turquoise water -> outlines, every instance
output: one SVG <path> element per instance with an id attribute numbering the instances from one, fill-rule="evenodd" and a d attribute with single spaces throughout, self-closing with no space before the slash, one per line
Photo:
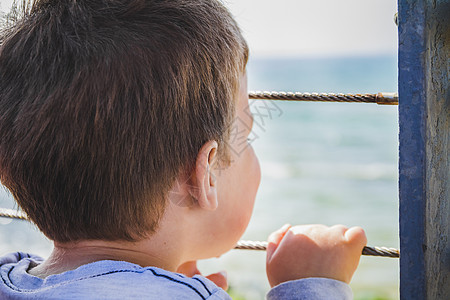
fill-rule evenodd
<path id="1" fill-rule="evenodd" d="M 362 226 L 366 231 L 370 245 L 379 246 L 398 247 L 398 214 L 397 175 L 398 141 L 397 107 L 366 104 L 276 102 L 259 100 L 250 102 L 255 118 L 253 146 L 260 160 L 263 176 L 258 194 L 253 217 L 244 238 L 252 240 L 265 240 L 269 233 L 286 223 L 296 224 L 319 223 L 330 225 L 337 223 Z M 248 68 L 250 90 L 276 90 L 310 92 L 375 93 L 397 91 L 396 57 L 361 57 L 356 58 L 300 59 L 251 59 Z M 229 281 L 235 292 L 247 299 L 262 299 L 268 288 L 265 277 L 265 255 L 261 252 L 233 250 L 218 259 L 212 259 L 199 263 L 205 273 L 226 269 L 229 274 Z M 398 299 L 398 259 L 363 257 L 360 266 L 353 279 L 352 284 L 356 299 Z M 33 252 L 46 257 L 51 249 L 51 244 L 32 226 L 25 222 L 0 219 L 0 254 L 18 250 Z M 0 207 L 14 207 L 13 201 L 4 191 L 0 191 Z"/>
<path id="2" fill-rule="evenodd" d="M 322 223 L 328 225 L 341 224 L 362 226 L 366 231 L 370 245 L 379 246 L 398 247 L 398 186 L 397 182 L 398 142 L 397 107 L 368 104 L 277 102 L 260 100 L 252 102 L 255 121 L 262 125 L 253 126 L 256 138 L 253 145 L 260 160 L 263 175 L 253 217 L 243 239 L 264 240 L 270 232 L 286 223 L 295 224 Z M 300 60 L 285 59 L 251 60 L 248 69 L 250 90 L 276 90 L 308 92 L 374 93 L 397 90 L 397 63 L 395 57 L 363 57 L 355 58 Z M 269 288 L 265 278 L 265 254 L 248 251 L 232 251 L 219 259 L 213 259 L 201 265 L 209 272 L 227 268 L 233 289 L 247 299 L 263 299 L 264 292 Z M 399 276 L 398 259 L 363 257 L 351 283 L 356 299 L 398 299 L 398 280 Z M 257 116 L 266 115 L 262 120 Z"/>

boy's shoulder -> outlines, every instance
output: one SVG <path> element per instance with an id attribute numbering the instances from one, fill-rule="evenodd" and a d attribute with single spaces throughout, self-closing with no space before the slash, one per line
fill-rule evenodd
<path id="1" fill-rule="evenodd" d="M 53 299 L 57 298 L 72 299 L 88 299 L 99 298 L 115 299 L 140 298 L 144 297 L 150 299 L 231 299 L 227 293 L 202 276 L 187 277 L 181 274 L 171 272 L 155 267 L 141 267 L 130 262 L 105 260 L 84 265 L 74 270 L 55 275 L 42 279 L 28 274 L 27 270 L 35 264 L 42 263 L 42 258 L 25 253 L 17 252 L 0 257 L 0 298 L 5 299 Z"/>

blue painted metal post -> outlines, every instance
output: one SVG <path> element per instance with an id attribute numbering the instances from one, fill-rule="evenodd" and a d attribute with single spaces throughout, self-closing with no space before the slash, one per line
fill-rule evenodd
<path id="1" fill-rule="evenodd" d="M 439 0 L 399 0 L 399 106 L 400 144 L 399 171 L 400 207 L 400 245 L 401 249 L 400 268 L 400 299 L 450 299 L 450 256 L 449 233 L 450 227 L 449 184 L 450 114 L 450 99 L 448 74 L 450 45 L 450 6 L 449 1 Z"/>

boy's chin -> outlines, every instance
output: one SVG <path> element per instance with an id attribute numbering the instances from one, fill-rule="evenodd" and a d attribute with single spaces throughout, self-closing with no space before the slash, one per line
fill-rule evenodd
<path id="1" fill-rule="evenodd" d="M 229 245 L 219 248 L 212 250 L 214 251 L 209 251 L 196 259 L 195 260 L 209 259 L 214 258 L 219 258 L 234 248 L 237 242 L 230 245 Z"/>

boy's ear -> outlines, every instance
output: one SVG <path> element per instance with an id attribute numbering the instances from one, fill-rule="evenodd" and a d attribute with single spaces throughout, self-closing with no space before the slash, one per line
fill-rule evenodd
<path id="1" fill-rule="evenodd" d="M 212 172 L 212 167 L 217 157 L 218 143 L 214 140 L 205 143 L 198 153 L 194 169 L 191 175 L 191 179 L 189 192 L 201 208 L 209 210 L 215 210 L 218 205 L 216 182 L 215 176 Z"/>

